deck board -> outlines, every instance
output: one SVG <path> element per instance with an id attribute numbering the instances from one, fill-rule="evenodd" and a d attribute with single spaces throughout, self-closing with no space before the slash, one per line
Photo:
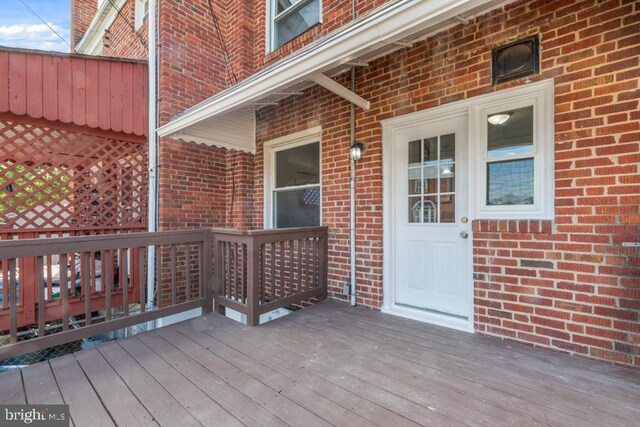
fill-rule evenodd
<path id="1" fill-rule="evenodd" d="M 64 400 L 70 407 L 71 418 L 76 426 L 81 426 L 89 425 L 98 427 L 115 425 L 114 422 L 79 365 L 73 355 L 66 355 L 49 361 L 50 366 Z"/>
<path id="2" fill-rule="evenodd" d="M 174 366 L 173 367 L 141 342 L 137 337 L 132 337 L 121 341 L 120 344 L 132 357 L 170 393 L 201 423 L 206 425 L 211 418 L 210 414 L 215 413 L 221 413 L 220 407 L 218 403 L 210 397 L 201 389 L 187 378 Z M 188 361 L 185 357 L 182 363 L 186 364 Z"/>
<path id="3" fill-rule="evenodd" d="M 169 328 L 158 332 L 169 338 L 164 342 L 170 342 L 183 350 L 187 355 L 218 376 L 241 393 L 250 398 L 257 404 L 263 407 L 281 420 L 294 419 L 305 425 L 312 426 L 324 426 L 328 424 L 301 406 L 297 405 L 277 390 L 272 389 L 245 372 L 235 367 L 218 356 L 213 352 L 201 346 Z M 148 334 L 148 338 L 154 334 Z"/>
<path id="4" fill-rule="evenodd" d="M 384 425 L 392 425 L 402 427 L 415 426 L 416 424 L 381 406 L 376 404 L 329 381 L 322 376 L 311 372 L 295 363 L 281 357 L 284 350 L 274 345 L 263 347 L 259 345 L 263 340 L 246 339 L 243 333 L 231 333 L 216 327 L 215 332 L 208 336 L 226 344 L 242 353 L 245 357 L 254 359 L 295 381 L 304 385 L 329 399 L 334 404 L 334 408 L 341 408 L 349 410 L 366 419 L 371 423 L 378 423 Z"/>
<path id="5" fill-rule="evenodd" d="M 110 414 L 117 425 L 156 426 L 158 425 L 137 398 L 98 351 L 97 349 L 94 348 L 79 352 L 75 356 L 79 364 L 98 395 L 100 396 L 101 401 Z"/>
<path id="6" fill-rule="evenodd" d="M 158 423 L 162 425 L 178 425 L 188 427 L 203 425 L 195 419 L 159 382 L 146 371 L 116 342 L 113 341 L 102 345 L 97 348 L 102 355 L 115 369 L 119 376 L 127 385 Z"/>
<path id="7" fill-rule="evenodd" d="M 541 416 L 552 409 L 552 420 L 577 418 L 591 423 L 599 420 L 604 424 L 617 416 L 617 404 L 613 400 L 611 407 L 601 403 L 611 399 L 598 393 L 593 396 L 593 390 L 601 390 L 600 384 L 594 384 L 589 388 L 584 386 L 579 378 L 564 374 L 550 375 L 545 370 L 550 370 L 554 366 L 537 366 L 537 370 L 532 370 L 526 366 L 530 361 L 526 358 L 521 365 L 514 366 L 509 364 L 511 352 L 505 352 L 499 358 L 484 360 L 482 354 L 487 346 L 477 346 L 473 348 L 462 347 L 458 354 L 452 354 L 448 348 L 444 350 L 432 340 L 422 346 L 415 337 L 407 338 L 402 331 L 395 331 L 393 335 L 381 335 L 357 328 L 346 315 L 337 319 L 333 312 L 327 316 L 310 313 L 303 318 L 290 318 L 285 321 L 302 323 L 314 331 L 307 335 L 319 335 L 329 340 L 329 336 L 341 338 L 344 346 L 351 342 L 356 342 L 358 348 L 375 347 L 397 357 L 392 358 L 391 365 L 395 365 L 395 358 L 421 362 L 424 366 L 436 366 L 443 372 L 452 373 L 457 377 L 461 372 L 484 387 L 476 396 L 487 401 L 487 386 L 521 398 Z M 638 388 L 635 393 L 620 392 L 615 398 L 620 402 L 626 402 L 631 405 L 637 398 Z M 599 363 L 563 355 L 553 353 L 556 364 L 561 364 L 561 358 L 569 358 L 581 363 Z M 457 382 L 455 378 L 448 382 L 448 387 L 454 387 Z M 498 340 L 486 337 L 477 337 L 492 343 Z M 526 347 L 530 352 L 547 351 Z M 295 333 L 300 334 L 299 328 L 294 328 Z M 387 320 L 393 320 L 392 316 L 385 316 Z M 282 329 L 281 324 L 273 327 Z M 487 366 L 491 366 L 492 370 L 486 370 Z M 344 324 L 351 325 L 345 329 Z"/>
<path id="8" fill-rule="evenodd" d="M 0 374 L 0 403 L 69 403 L 74 425 L 132 425 L 311 426 L 518 425 L 635 425 L 640 417 L 640 371 L 532 347 L 500 339 L 441 328 L 360 308 L 353 309 L 334 301 L 326 301 L 255 328 L 244 326 L 215 313 L 121 340 L 109 342 L 82 352 Z"/>
<path id="9" fill-rule="evenodd" d="M 0 377 L 0 404 L 25 404 L 26 402 L 25 393 L 23 385 L 21 372 L 18 370 L 14 370 L 4 373 Z"/>
<path id="10" fill-rule="evenodd" d="M 345 408 L 337 405 L 322 394 L 308 387 L 306 383 L 297 381 L 297 378 L 289 378 L 268 366 L 257 361 L 245 354 L 204 333 L 179 327 L 166 330 L 167 333 L 174 331 L 180 337 L 186 337 L 213 352 L 219 357 L 235 367 L 242 370 L 279 393 L 321 418 L 334 425 L 338 423 L 346 423 L 351 426 L 369 426 L 370 422 Z M 167 339 L 176 341 L 176 335 L 166 334 Z"/>
<path id="11" fill-rule="evenodd" d="M 49 363 L 45 361 L 37 363 L 21 370 L 23 378 L 25 394 L 28 403 L 35 403 L 46 402 L 50 404 L 65 404 L 52 372 Z"/>

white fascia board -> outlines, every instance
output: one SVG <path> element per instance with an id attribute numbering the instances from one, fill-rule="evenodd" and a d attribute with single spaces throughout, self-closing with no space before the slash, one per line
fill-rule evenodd
<path id="1" fill-rule="evenodd" d="M 104 30 L 110 27 L 117 17 L 117 12 L 109 0 L 105 0 L 96 13 L 82 39 L 76 46 L 76 51 L 79 53 L 91 55 L 98 55 L 101 51 L 102 43 L 102 38 L 104 35 Z M 121 10 L 127 0 L 119 0 L 115 2 L 117 7 L 117 8 Z"/>
<path id="2" fill-rule="evenodd" d="M 215 95 L 192 108 L 157 130 L 159 136 L 169 136 L 205 119 L 248 105 L 272 93 L 284 90 L 292 85 L 309 79 L 312 75 L 320 73 L 337 65 L 353 60 L 381 45 L 390 43 L 412 33 L 488 3 L 491 0 L 397 0 L 355 21 L 332 34 L 304 48 L 238 84 Z"/>

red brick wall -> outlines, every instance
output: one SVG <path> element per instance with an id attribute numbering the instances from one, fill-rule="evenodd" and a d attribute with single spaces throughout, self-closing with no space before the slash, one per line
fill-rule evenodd
<path id="1" fill-rule="evenodd" d="M 255 201 L 254 188 L 254 155 L 234 150 L 226 150 L 226 178 L 227 182 L 225 199 L 227 204 L 227 214 L 225 224 L 228 227 L 244 229 L 255 228 L 257 225 L 255 219 L 256 214 L 254 205 Z"/>
<path id="2" fill-rule="evenodd" d="M 166 123 L 169 119 L 227 87 L 231 81 L 223 56 L 221 45 L 216 34 L 207 0 L 195 0 L 187 1 L 165 0 L 160 3 L 161 22 L 160 27 L 161 46 L 159 50 L 160 62 L 160 101 L 161 123 Z M 219 1 L 212 1 L 215 12 L 220 20 L 223 30 L 224 20 L 223 4 Z"/>
<path id="3" fill-rule="evenodd" d="M 135 32 L 135 0 L 127 0 L 120 10 L 121 14 L 117 17 L 105 33 L 103 37 L 103 45 L 102 56 L 126 58 L 146 60 L 148 57 L 148 52 L 144 44 L 148 42 L 148 21 L 145 21 Z"/>
<path id="4" fill-rule="evenodd" d="M 640 184 L 638 178 L 640 123 L 638 110 L 640 66 L 640 3 L 626 0 L 518 1 L 385 57 L 358 71 L 358 93 L 373 103 L 369 112 L 357 111 L 357 139 L 367 142 L 366 156 L 358 164 L 358 275 L 360 303 L 379 308 L 382 301 L 382 160 L 380 120 L 543 79 L 555 79 L 556 213 L 554 221 L 474 221 L 475 327 L 479 332 L 507 337 L 539 345 L 640 366 L 640 276 L 637 249 L 622 248 L 621 241 L 640 240 Z M 161 227 L 177 228 L 207 225 L 262 226 L 263 141 L 322 124 L 323 222 L 330 227 L 330 293 L 337 298 L 348 275 L 348 185 L 349 105 L 317 86 L 276 106 L 262 109 L 257 113 L 257 153 L 255 157 L 195 144 L 163 139 L 161 150 Z M 205 0 L 183 2 L 164 0 L 161 4 L 161 122 L 232 84 Z M 350 2 L 324 1 L 324 23 L 270 54 L 265 54 L 265 1 L 214 2 L 237 78 L 241 79 L 351 21 Z M 540 34 L 542 74 L 495 87 L 491 85 L 491 48 L 533 34 Z M 359 16 L 385 2 L 358 0 Z M 347 85 L 345 75 L 338 80 Z"/>
<path id="5" fill-rule="evenodd" d="M 227 221 L 227 209 L 225 197 L 226 191 L 226 165 L 225 150 L 193 143 L 163 138 L 160 145 L 159 161 L 160 167 L 159 191 L 160 203 L 159 213 L 161 230 L 224 226 Z"/>
<path id="6" fill-rule="evenodd" d="M 474 221 L 475 329 L 483 333 L 502 336 L 560 350 L 640 366 L 640 260 L 637 249 L 621 247 L 623 241 L 640 241 L 640 173 L 640 114 L 638 110 L 640 66 L 640 3 L 625 1 L 561 1 L 518 1 L 432 37 L 410 48 L 380 59 L 358 73 L 358 94 L 373 102 L 368 112 L 357 111 L 357 139 L 367 143 L 366 157 L 358 163 L 358 274 L 360 303 L 378 307 L 382 300 L 382 177 L 381 120 L 533 81 L 552 78 L 555 82 L 555 124 L 556 212 L 554 221 Z M 348 104 L 321 89 L 313 88 L 302 97 L 292 98 L 276 107 L 261 109 L 257 116 L 256 207 L 262 207 L 263 141 L 322 124 L 323 200 L 323 222 L 330 227 L 330 291 L 336 298 L 348 276 Z M 493 87 L 491 83 L 491 48 L 535 33 L 541 37 L 542 74 Z"/>
<path id="7" fill-rule="evenodd" d="M 93 18 L 97 10 L 97 0 L 71 0 L 71 44 L 73 48 L 80 42 Z"/>

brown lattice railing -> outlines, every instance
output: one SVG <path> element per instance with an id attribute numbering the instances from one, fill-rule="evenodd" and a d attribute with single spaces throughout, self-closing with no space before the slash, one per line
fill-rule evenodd
<path id="1" fill-rule="evenodd" d="M 326 297 L 327 289 L 327 251 L 328 227 L 304 227 L 298 228 L 246 231 L 223 229 L 213 229 L 214 277 L 216 297 L 216 311 L 224 313 L 226 307 L 247 315 L 247 324 L 254 326 L 260 324 L 260 315 L 286 306 L 297 305 L 314 298 L 318 300 Z"/>

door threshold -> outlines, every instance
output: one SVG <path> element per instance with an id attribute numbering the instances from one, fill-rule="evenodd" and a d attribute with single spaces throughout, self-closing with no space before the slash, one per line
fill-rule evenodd
<path id="1" fill-rule="evenodd" d="M 422 322 L 445 327 L 461 331 L 473 333 L 474 332 L 473 323 L 467 317 L 452 315 L 448 315 L 440 312 L 422 309 L 420 308 L 397 304 L 394 304 L 390 306 L 383 306 L 381 312 Z"/>

